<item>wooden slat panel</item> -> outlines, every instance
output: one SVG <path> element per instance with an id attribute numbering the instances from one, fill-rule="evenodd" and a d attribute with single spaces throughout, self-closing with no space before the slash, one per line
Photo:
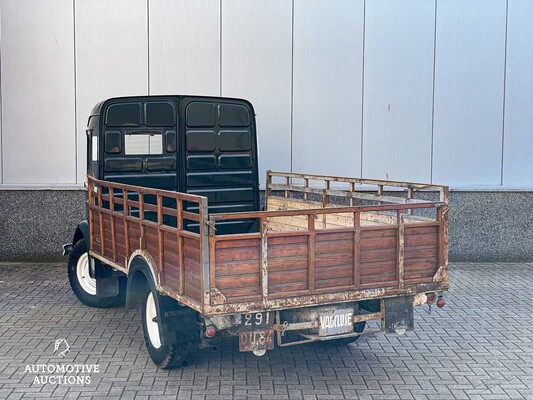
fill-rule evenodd
<path id="1" fill-rule="evenodd" d="M 219 276 L 228 275 L 232 276 L 246 274 L 255 273 L 259 273 L 260 267 L 259 260 L 252 260 L 250 261 L 246 260 L 241 261 L 229 262 L 216 262 L 216 271 L 215 273 L 217 277 Z"/>
<path id="2" fill-rule="evenodd" d="M 164 255 L 165 263 L 170 263 L 177 266 L 178 264 L 178 255 L 175 248 L 168 247 L 166 243 L 165 246 Z"/>
<path id="3" fill-rule="evenodd" d="M 420 226 L 411 225 L 405 227 L 405 233 L 406 235 L 417 234 L 421 234 L 434 233 L 438 232 L 438 223 L 435 223 L 435 225 L 427 226 L 428 225 Z"/>
<path id="4" fill-rule="evenodd" d="M 354 264 L 353 263 L 353 253 L 347 252 L 339 253 L 320 255 L 316 257 L 316 266 L 319 268 L 325 267 L 342 265 L 350 263 Z"/>
<path id="5" fill-rule="evenodd" d="M 316 288 L 318 289 L 331 287 L 332 288 L 336 288 L 340 286 L 350 285 L 352 282 L 352 278 L 350 274 L 350 277 L 344 278 L 338 278 L 326 280 L 320 280 L 316 282 Z"/>
<path id="6" fill-rule="evenodd" d="M 202 271 L 199 261 L 190 259 L 188 258 L 184 258 L 184 264 L 183 262 L 184 271 L 189 271 L 187 272 L 193 273 L 199 276 L 201 275 Z"/>
<path id="7" fill-rule="evenodd" d="M 217 288 L 223 292 L 224 289 L 249 288 L 259 287 L 259 274 L 247 274 L 245 275 L 223 276 L 221 277 L 217 276 L 215 284 Z"/>
<path id="8" fill-rule="evenodd" d="M 260 289 L 258 285 L 257 287 L 226 289 L 220 290 L 222 294 L 226 297 L 227 301 L 230 302 L 235 303 L 243 301 L 260 301 L 261 299 Z"/>
<path id="9" fill-rule="evenodd" d="M 397 229 L 395 228 L 391 228 L 387 227 L 375 229 L 370 229 L 366 227 L 362 227 L 361 230 L 361 238 L 362 240 L 368 238 L 384 237 L 391 236 L 396 237 L 397 233 Z"/>
<path id="10" fill-rule="evenodd" d="M 364 264 L 361 265 L 361 276 L 365 276 L 378 275 L 384 273 L 391 273 L 395 274 L 397 261 L 394 259 L 391 260 L 380 262 Z"/>
<path id="11" fill-rule="evenodd" d="M 269 245 L 268 250 L 268 257 L 269 261 L 275 258 L 280 258 L 296 256 L 306 256 L 308 251 L 306 243 L 296 243 L 298 244 L 276 245 Z"/>
<path id="12" fill-rule="evenodd" d="M 220 249 L 216 251 L 216 262 L 233 261 L 258 260 L 259 260 L 259 250 L 258 245 L 254 247 L 235 248 L 227 249 Z"/>
<path id="13" fill-rule="evenodd" d="M 406 235 L 405 240 L 405 244 L 406 248 L 411 247 L 429 245 L 437 245 L 438 241 L 438 234 L 436 231 L 435 233 L 423 234 L 410 234 Z"/>
<path id="14" fill-rule="evenodd" d="M 202 298 L 200 290 L 196 287 L 190 286 L 185 280 L 184 291 L 184 295 L 189 297 L 198 302 L 201 302 Z"/>
<path id="15" fill-rule="evenodd" d="M 177 280 L 178 282 L 179 278 L 179 271 L 178 266 L 172 263 L 165 262 L 164 264 L 165 274 L 165 279 L 170 276 Z M 167 285 L 168 287 L 168 281 L 166 281 Z M 178 287 L 177 285 L 176 288 Z"/>
<path id="16" fill-rule="evenodd" d="M 301 270 L 296 270 L 273 272 L 269 272 L 269 285 L 274 285 L 282 283 L 296 283 L 300 282 L 303 283 L 307 283 L 307 273 L 308 275 L 307 269 L 299 269 Z"/>
<path id="17" fill-rule="evenodd" d="M 434 245 L 430 245 L 428 246 L 406 247 L 405 250 L 405 259 L 417 258 L 424 257 L 438 257 L 438 247 Z"/>
<path id="18" fill-rule="evenodd" d="M 324 241 L 317 243 L 315 249 L 317 256 L 320 254 L 330 254 L 346 252 L 353 253 L 353 247 L 354 243 L 353 238 L 350 240 Z"/>
<path id="19" fill-rule="evenodd" d="M 432 271 L 432 274 L 434 274 L 438 268 L 437 261 L 437 257 L 431 257 L 429 258 L 422 258 L 406 259 L 405 264 L 405 271 L 407 272 L 425 270 Z"/>
<path id="20" fill-rule="evenodd" d="M 269 285 L 269 298 L 277 298 L 276 294 L 285 293 L 308 289 L 307 286 L 307 280 L 306 282 L 288 283 L 279 284 L 273 285 Z"/>
<path id="21" fill-rule="evenodd" d="M 344 265 L 335 266 L 324 268 L 320 268 L 316 270 L 316 276 L 318 281 L 322 280 L 342 278 L 352 278 L 353 266 L 352 264 L 346 264 Z"/>
<path id="22" fill-rule="evenodd" d="M 381 238 L 367 238 L 361 241 L 361 251 L 367 250 L 382 249 L 396 247 L 397 241 L 396 236 L 388 236 Z"/>
<path id="23" fill-rule="evenodd" d="M 353 231 L 351 228 L 349 231 L 343 232 L 324 232 L 324 231 L 316 233 L 316 240 L 317 242 L 326 241 L 347 240 L 353 240 Z"/>
<path id="24" fill-rule="evenodd" d="M 200 290 L 201 284 L 201 280 L 200 276 L 187 270 L 184 271 L 185 281 L 186 285 L 190 285 L 190 286 Z"/>
<path id="25" fill-rule="evenodd" d="M 260 242 L 260 239 L 242 239 L 240 240 L 231 240 L 217 241 L 216 246 L 217 250 L 221 249 L 234 248 L 251 247 L 258 246 Z"/>
<path id="26" fill-rule="evenodd" d="M 361 275 L 361 284 L 364 285 L 368 285 L 372 284 L 372 287 L 379 287 L 384 283 L 382 282 L 387 282 L 392 281 L 396 279 L 395 272 L 390 273 L 390 272 L 386 273 L 382 273 L 378 275 Z"/>
<path id="27" fill-rule="evenodd" d="M 308 264 L 307 257 L 284 257 L 286 258 L 269 259 L 269 263 L 268 267 L 270 272 L 283 271 L 287 271 L 301 269 L 306 269 Z"/>
<path id="28" fill-rule="evenodd" d="M 307 243 L 307 237 L 308 236 L 305 235 L 301 236 L 293 236 L 279 237 L 275 237 L 269 238 L 268 244 L 269 246 L 276 245 L 292 244 L 301 243 Z"/>
<path id="29" fill-rule="evenodd" d="M 396 247 L 390 248 L 371 250 L 361 250 L 361 264 L 377 262 L 381 261 L 396 260 Z"/>

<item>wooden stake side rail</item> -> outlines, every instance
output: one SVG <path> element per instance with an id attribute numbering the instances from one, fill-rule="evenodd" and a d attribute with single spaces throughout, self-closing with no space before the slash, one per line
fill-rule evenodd
<path id="1" fill-rule="evenodd" d="M 202 307 L 204 289 L 203 268 L 204 256 L 201 251 L 203 241 L 202 236 L 203 228 L 198 229 L 207 213 L 207 199 L 199 196 L 98 180 L 88 176 L 88 194 L 90 237 L 90 250 L 92 256 L 127 274 L 130 260 L 136 253 L 148 261 L 153 273 L 156 285 L 161 291 L 174 297 L 200 311 Z M 184 201 L 198 205 L 200 213 L 184 211 Z M 185 227 L 184 220 L 197 225 L 198 234 Z M 150 204 L 146 196 L 153 196 Z"/>
<path id="2" fill-rule="evenodd" d="M 318 176 L 292 174 L 270 173 L 267 177 L 267 197 L 273 204 L 272 179 L 280 174 L 290 188 L 282 191 L 275 209 L 257 212 L 208 214 L 207 198 L 199 196 L 97 180 L 89 176 L 88 194 L 91 256 L 127 274 L 131 257 L 138 255 L 149 261 L 159 290 L 207 316 L 243 312 L 254 312 L 410 294 L 433 290 L 445 290 L 448 286 L 447 261 L 447 188 L 424 184 L 424 189 L 439 190 L 441 194 L 439 201 L 414 201 L 418 186 L 408 187 L 408 201 L 398 203 L 383 195 L 376 205 L 357 205 L 359 198 L 352 196 L 359 182 L 379 182 L 377 197 L 390 182 L 384 181 L 350 180 L 348 189 L 342 193 L 350 197 L 350 206 L 333 206 L 330 201 L 339 191 L 330 189 L 336 181 L 333 177 L 325 177 L 322 202 L 310 201 L 310 192 L 303 192 L 300 200 L 291 197 L 298 186 L 291 181 L 295 178 L 302 178 L 303 186 L 317 181 Z M 222 235 L 216 234 L 216 224 L 221 221 L 258 219 L 258 232 Z M 434 219 L 412 215 L 414 210 L 434 209 Z M 274 222 L 285 218 L 297 220 L 296 228 Z M 199 213 L 185 211 L 187 201 L 198 207 Z M 371 224 L 368 219 L 373 213 L 379 216 Z M 301 201 L 303 209 L 296 207 Z"/>
<path id="3" fill-rule="evenodd" d="M 447 265 L 447 226 L 448 190 L 445 186 L 383 181 L 267 172 L 266 211 L 258 212 L 210 214 L 209 219 L 211 226 L 221 221 L 255 218 L 259 220 L 260 232 L 236 235 L 216 235 L 212 242 L 216 248 L 211 254 L 211 291 L 217 295 L 212 298 L 212 306 L 229 306 L 233 309 L 242 309 L 248 301 L 272 306 L 274 300 L 295 299 L 291 304 L 303 304 L 307 301 L 319 300 L 318 295 L 338 300 L 340 291 L 358 292 L 370 289 L 395 288 L 401 292 L 426 290 L 429 284 L 444 289 L 448 286 Z M 407 192 L 407 199 L 383 195 L 386 186 L 404 187 Z M 419 189 L 439 191 L 439 201 L 414 199 Z M 359 183 L 378 185 L 377 194 L 362 193 L 355 190 Z M 331 204 L 331 196 L 350 197 L 350 207 Z M 435 218 L 412 215 L 415 209 L 436 209 Z M 376 212 L 376 225 L 363 224 L 361 216 Z M 350 183 L 348 190 L 331 190 L 332 184 L 340 181 Z M 310 181 L 323 180 L 324 189 L 309 188 Z M 379 201 L 377 205 L 355 205 L 358 199 Z M 323 200 L 309 201 L 309 193 L 320 194 Z M 273 184 L 274 176 L 284 180 L 283 184 Z M 290 182 L 296 177 L 304 183 L 299 186 Z M 290 197 L 293 192 L 300 192 L 302 196 Z M 269 207 L 269 201 L 273 203 L 277 199 L 275 208 Z M 282 219 L 281 224 L 273 222 Z"/>

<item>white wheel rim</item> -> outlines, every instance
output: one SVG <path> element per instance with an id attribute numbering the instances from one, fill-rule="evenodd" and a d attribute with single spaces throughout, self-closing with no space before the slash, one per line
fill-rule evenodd
<path id="1" fill-rule="evenodd" d="M 147 298 L 146 303 L 146 325 L 149 338 L 151 343 L 153 347 L 157 349 L 161 347 L 161 343 L 160 339 L 158 322 L 153 321 L 156 316 L 157 318 L 157 313 L 154 298 L 152 293 L 150 292 Z"/>
<path id="2" fill-rule="evenodd" d="M 87 293 L 94 296 L 96 295 L 96 279 L 92 278 L 90 275 L 89 258 L 88 253 L 85 253 L 78 259 L 76 267 L 77 278 L 80 285 L 83 290 Z"/>

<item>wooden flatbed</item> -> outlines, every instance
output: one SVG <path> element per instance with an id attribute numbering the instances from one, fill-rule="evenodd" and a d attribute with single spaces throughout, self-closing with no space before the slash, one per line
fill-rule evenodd
<path id="1" fill-rule="evenodd" d="M 148 259 L 157 290 L 200 312 L 204 317 L 295 308 L 442 291 L 448 289 L 448 216 L 448 187 L 413 183 L 275 172 L 267 174 L 265 211 L 254 212 L 209 214 L 207 198 L 193 195 L 103 181 L 88 177 L 90 242 L 90 255 L 126 274 L 136 255 Z M 217 235 L 217 226 L 231 220 L 256 220 L 257 232 Z M 185 211 L 190 204 L 197 205 L 198 213 Z"/>

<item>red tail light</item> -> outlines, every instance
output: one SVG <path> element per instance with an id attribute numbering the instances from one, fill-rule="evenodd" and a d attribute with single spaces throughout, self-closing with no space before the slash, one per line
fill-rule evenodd
<path id="1" fill-rule="evenodd" d="M 432 304 L 436 301 L 437 297 L 436 293 L 432 292 L 428 293 L 426 293 L 427 302 L 428 304 Z"/>
<path id="2" fill-rule="evenodd" d="M 215 336 L 216 332 L 216 330 L 214 326 L 213 325 L 209 325 L 206 329 L 206 336 L 209 338 L 211 338 Z"/>
<path id="3" fill-rule="evenodd" d="M 443 308 L 445 306 L 445 302 L 444 298 L 440 297 L 437 301 L 438 302 L 436 304 L 438 308 Z"/>

